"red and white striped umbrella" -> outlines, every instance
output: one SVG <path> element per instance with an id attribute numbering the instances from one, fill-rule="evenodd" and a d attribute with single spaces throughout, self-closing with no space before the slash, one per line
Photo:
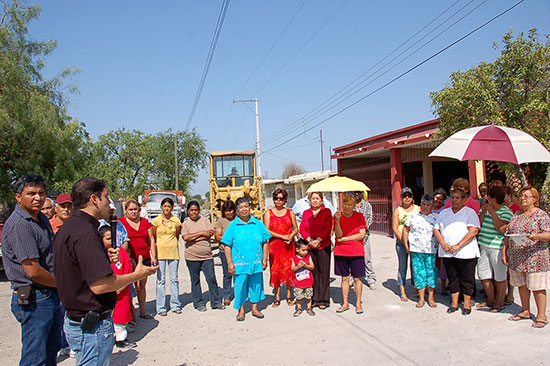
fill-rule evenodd
<path id="1" fill-rule="evenodd" d="M 433 152 L 428 155 L 431 157 L 446 157 L 461 160 L 487 160 L 511 162 L 517 164 L 532 162 L 550 162 L 550 153 L 540 142 L 530 135 L 520 130 L 501 126 L 490 125 L 486 126 L 475 127 L 462 130 L 452 135 L 440 144 Z"/>

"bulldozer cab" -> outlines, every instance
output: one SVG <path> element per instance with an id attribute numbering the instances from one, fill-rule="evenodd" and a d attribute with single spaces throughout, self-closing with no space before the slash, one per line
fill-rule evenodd
<path id="1" fill-rule="evenodd" d="M 256 159 L 254 151 L 222 151 L 210 153 L 210 188 L 211 220 L 213 225 L 221 215 L 221 208 L 224 202 L 230 199 L 234 202 L 241 197 L 246 197 L 250 200 L 251 215 L 259 219 L 263 217 L 264 205 L 261 184 L 261 179 L 256 172 Z"/>

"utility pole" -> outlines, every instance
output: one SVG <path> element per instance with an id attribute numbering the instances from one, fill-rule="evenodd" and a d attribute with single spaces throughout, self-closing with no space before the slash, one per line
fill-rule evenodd
<path id="1" fill-rule="evenodd" d="M 329 146 L 329 150 L 330 166 L 330 171 L 332 171 L 332 158 L 331 156 L 332 150 L 331 146 Z"/>
<path id="2" fill-rule="evenodd" d="M 258 100 L 256 97 L 255 99 L 245 100 L 233 100 L 233 103 L 244 103 L 246 107 L 254 113 L 256 118 L 256 146 L 258 161 L 258 174 L 261 178 L 262 177 L 261 168 L 261 157 L 260 140 L 259 123 L 259 119 Z M 249 107 L 247 103 L 255 103 L 255 111 L 254 111 Z"/>
<path id="3" fill-rule="evenodd" d="M 178 190 L 178 173 L 177 154 L 177 135 L 175 135 L 174 138 L 174 155 L 175 173 L 175 190 Z"/>
<path id="4" fill-rule="evenodd" d="M 322 167 L 321 171 L 324 171 L 324 157 L 323 144 L 322 129 L 320 129 L 320 139 L 321 155 L 321 159 Z"/>

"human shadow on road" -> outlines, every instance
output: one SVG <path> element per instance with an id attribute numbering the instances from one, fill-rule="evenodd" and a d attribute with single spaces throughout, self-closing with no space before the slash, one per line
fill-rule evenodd
<path id="1" fill-rule="evenodd" d="M 5 270 L 0 270 L 0 283 L 3 282 L 8 282 L 9 280 L 8 281 L 7 277 L 5 273 Z"/>
<path id="2" fill-rule="evenodd" d="M 137 359 L 139 355 L 138 351 L 134 349 L 122 350 L 118 350 L 118 352 L 116 346 L 114 349 L 115 352 L 112 355 L 111 361 L 111 365 L 115 366 L 120 365 L 130 365 L 134 363 Z"/>

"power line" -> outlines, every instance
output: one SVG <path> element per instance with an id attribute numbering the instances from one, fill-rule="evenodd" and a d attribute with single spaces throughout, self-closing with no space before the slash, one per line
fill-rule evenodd
<path id="1" fill-rule="evenodd" d="M 294 20 L 305 4 L 307 0 L 303 0 L 303 1 L 294 14 L 280 33 L 273 43 L 269 49 L 262 58 L 249 76 L 239 89 L 235 94 L 235 100 L 238 95 L 248 83 L 258 70 L 263 63 L 267 57 L 271 52 L 287 30 Z"/>
<path id="2" fill-rule="evenodd" d="M 332 14 L 306 41 L 272 76 L 257 90 L 252 94 L 256 95 L 268 85 L 287 65 L 305 48 L 322 29 L 334 18 L 337 14 L 350 0 L 346 0 L 342 5 L 335 10 Z"/>
<path id="3" fill-rule="evenodd" d="M 217 45 L 218 41 L 223 25 L 229 4 L 230 0 L 224 0 L 221 7 L 216 26 L 214 34 L 211 42 L 209 52 L 204 66 L 203 71 L 196 94 L 186 126 L 185 130 L 187 131 L 190 126 L 196 110 L 209 70 Z"/>
<path id="4" fill-rule="evenodd" d="M 526 0 L 521 0 L 510 7 L 476 28 L 437 52 L 399 75 L 371 92 L 345 107 L 301 133 L 298 134 L 286 140 L 272 148 L 263 152 L 265 153 L 269 153 L 279 147 L 297 138 L 304 133 L 313 129 L 326 122 L 347 110 L 374 94 L 403 77 L 434 58 L 455 45 L 486 26 L 510 11 L 525 1 Z"/>
<path id="5" fill-rule="evenodd" d="M 338 91 L 300 119 L 289 125 L 290 130 L 284 128 L 272 135 L 264 139 L 264 143 L 268 144 L 283 136 L 297 130 L 301 127 L 295 123 L 301 122 L 305 129 L 306 124 L 305 119 L 316 111 L 321 108 L 352 85 L 359 79 L 385 60 L 419 34 L 430 25 L 442 16 L 459 2 L 461 0 L 457 0 L 451 5 L 407 39 L 397 47 L 364 72 Z M 465 8 L 463 6 L 461 9 L 439 25 L 439 26 L 447 21 L 463 9 Z M 429 36 L 436 28 L 435 29 L 428 33 Z M 471 0 L 467 5 L 476 0 Z"/>

